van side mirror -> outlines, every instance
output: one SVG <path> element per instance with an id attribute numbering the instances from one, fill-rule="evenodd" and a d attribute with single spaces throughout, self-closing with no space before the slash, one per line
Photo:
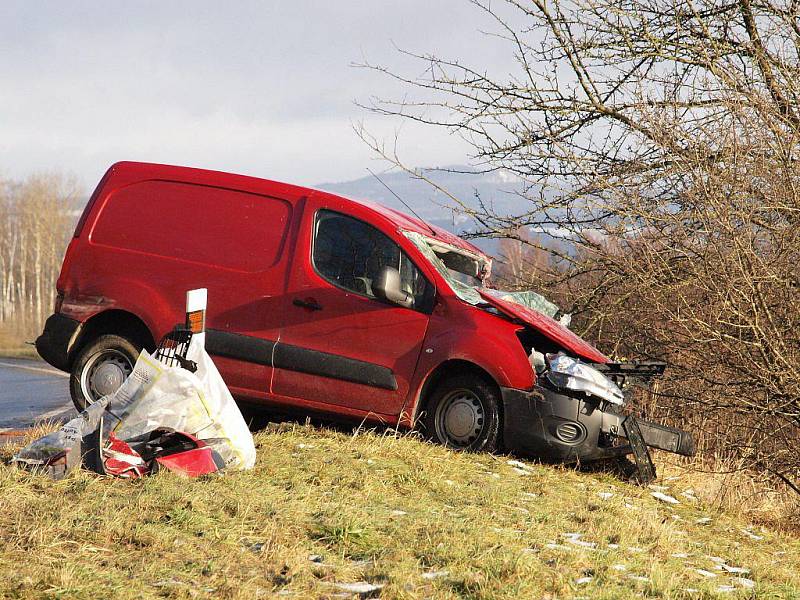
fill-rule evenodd
<path id="1" fill-rule="evenodd" d="M 371 285 L 373 293 L 376 297 L 387 302 L 409 308 L 413 307 L 414 299 L 412 295 L 402 289 L 401 282 L 401 277 L 398 270 L 389 266 L 385 266 L 381 270 L 376 278 Z"/>

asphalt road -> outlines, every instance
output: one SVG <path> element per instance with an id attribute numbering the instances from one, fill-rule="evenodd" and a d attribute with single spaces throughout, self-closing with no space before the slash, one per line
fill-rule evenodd
<path id="1" fill-rule="evenodd" d="M 30 359 L 0 358 L 0 431 L 24 428 L 44 419 L 61 420 L 70 418 L 76 414 L 69 394 L 68 375 L 51 367 L 43 362 Z"/>

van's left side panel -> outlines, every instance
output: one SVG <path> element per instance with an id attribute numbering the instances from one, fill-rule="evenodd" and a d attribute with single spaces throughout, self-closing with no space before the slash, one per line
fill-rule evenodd
<path id="1" fill-rule="evenodd" d="M 286 284 L 286 265 L 296 198 L 175 181 L 145 180 L 115 189 L 101 200 L 84 249 L 91 255 L 73 263 L 81 269 L 70 277 L 80 287 L 81 297 L 98 299 L 112 308 L 128 310 L 142 317 L 157 339 L 184 318 L 185 292 L 191 288 L 208 287 L 207 344 L 224 379 L 236 396 L 259 400 L 267 399 L 272 378 L 271 351 L 279 333 L 281 300 Z"/>

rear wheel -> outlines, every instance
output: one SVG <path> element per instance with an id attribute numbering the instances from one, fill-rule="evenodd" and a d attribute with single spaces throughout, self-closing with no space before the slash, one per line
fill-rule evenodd
<path id="1" fill-rule="evenodd" d="M 438 385 L 432 394 L 422 421 L 424 431 L 429 438 L 451 448 L 459 450 L 492 452 L 498 448 L 500 436 L 500 400 L 497 388 L 482 378 L 473 374 L 461 374 L 447 378 Z"/>
<path id="2" fill-rule="evenodd" d="M 141 350 L 139 346 L 126 338 L 116 335 L 109 334 L 100 336 L 83 347 L 74 361 L 70 378 L 70 389 L 73 402 L 79 411 L 104 396 L 115 392 L 130 374 Z"/>

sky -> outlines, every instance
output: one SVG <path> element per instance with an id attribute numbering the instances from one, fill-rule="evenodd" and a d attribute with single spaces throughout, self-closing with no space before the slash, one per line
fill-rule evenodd
<path id="1" fill-rule="evenodd" d="M 416 167 L 466 163 L 468 147 L 455 136 L 367 113 L 354 103 L 374 96 L 399 99 L 408 91 L 384 76 L 352 64 L 367 61 L 416 75 L 424 69 L 401 55 L 396 48 L 457 58 L 495 71 L 511 58 L 507 49 L 479 31 L 492 29 L 484 14 L 465 0 L 342 0 L 226 1 L 55 1 L 3 0 L 0 4 L 0 176 L 18 180 L 42 170 L 74 174 L 87 189 L 95 184 L 110 164 L 119 160 L 140 160 L 215 169 L 308 185 L 359 178 L 369 169 L 386 168 L 353 132 L 353 124 L 361 121 L 377 137 L 391 141 L 399 130 L 399 148 L 405 162 Z"/>

